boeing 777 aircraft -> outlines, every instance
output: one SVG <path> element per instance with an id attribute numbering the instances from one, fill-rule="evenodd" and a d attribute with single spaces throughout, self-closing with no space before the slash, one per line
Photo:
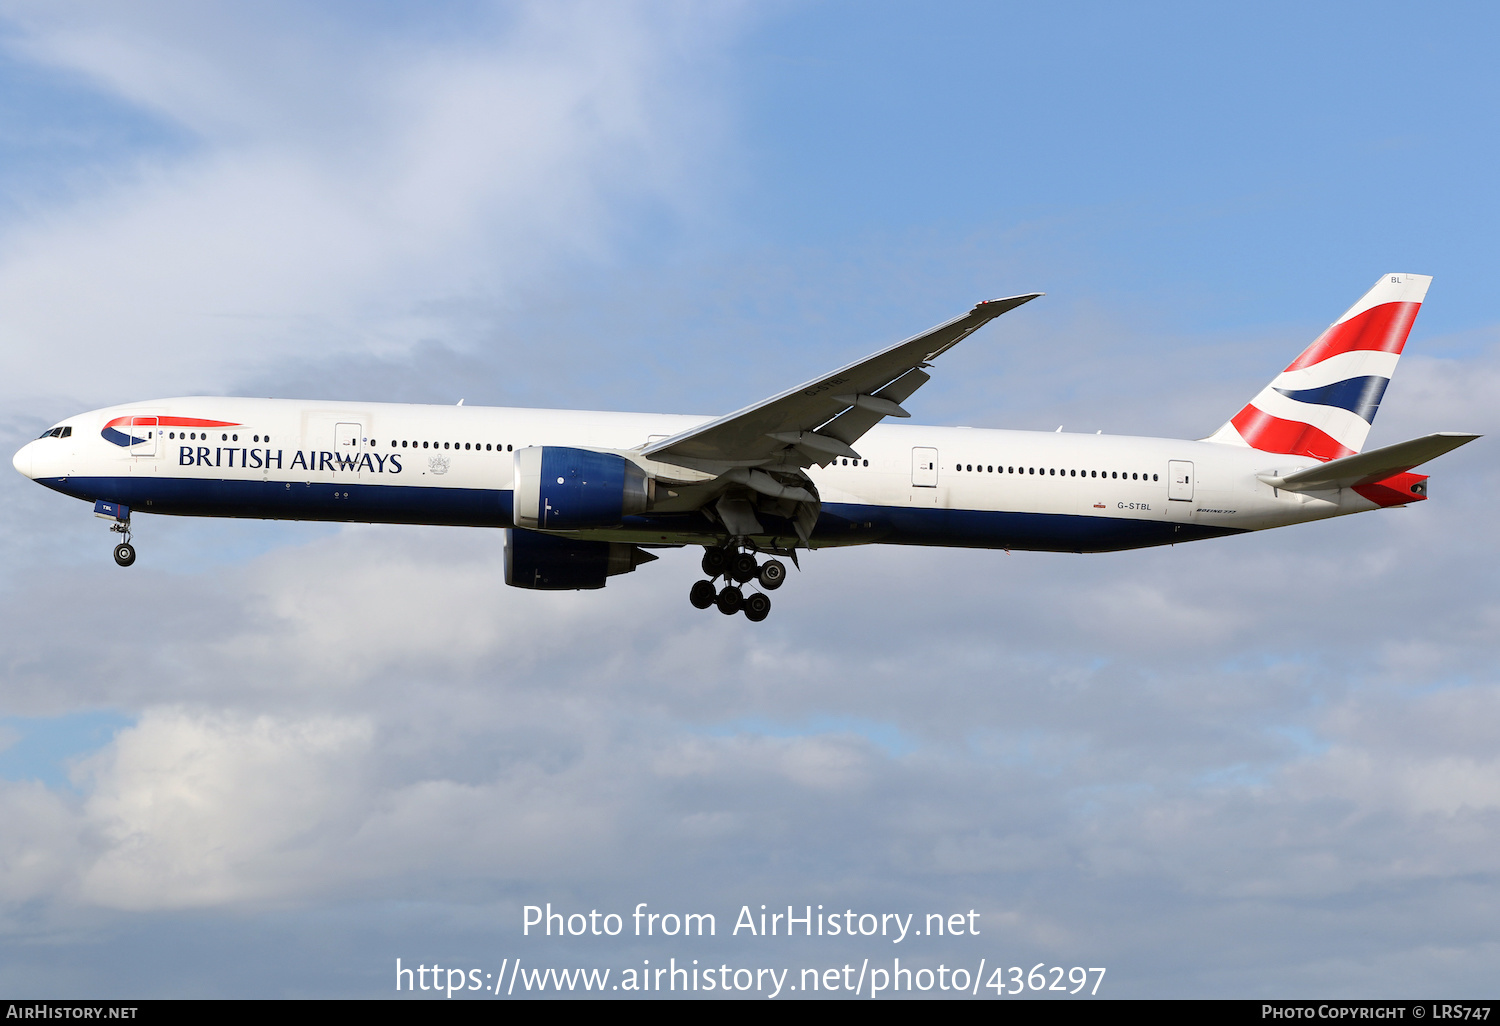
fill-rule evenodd
<path id="1" fill-rule="evenodd" d="M 133 564 L 132 515 L 140 513 L 504 528 L 507 585 L 540 590 L 592 589 L 655 558 L 650 549 L 702 545 L 704 576 L 690 588 L 693 606 L 764 620 L 775 591 L 802 549 L 877 543 L 1070 552 L 1112 551 L 1216 537 L 1423 501 L 1428 479 L 1410 470 L 1479 436 L 1441 432 L 1365 453 L 1361 450 L 1431 278 L 1389 273 L 1224 425 L 1201 441 L 883 424 L 910 416 L 902 406 L 929 378 L 935 359 L 986 323 L 1040 296 L 1040 292 L 989 301 L 922 334 L 734 413 L 719 417 L 210 397 L 174 398 L 127 404 L 69 417 L 20 449 L 14 467 L 50 489 L 90 502 L 121 536 L 113 555 L 121 567 Z"/>

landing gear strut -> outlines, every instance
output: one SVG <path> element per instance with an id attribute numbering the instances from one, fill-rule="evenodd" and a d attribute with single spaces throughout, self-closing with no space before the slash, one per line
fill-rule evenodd
<path id="1" fill-rule="evenodd" d="M 130 521 L 127 515 L 126 519 L 111 524 L 110 530 L 121 535 L 121 541 L 114 547 L 113 554 L 115 562 L 122 567 L 130 567 L 136 559 L 136 551 L 131 541 Z"/>
<path id="2" fill-rule="evenodd" d="M 753 552 L 720 547 L 706 548 L 701 569 L 709 579 L 696 582 L 690 592 L 690 601 L 695 608 L 704 609 L 716 606 L 725 616 L 744 611 L 746 618 L 754 622 L 764 621 L 769 613 L 772 601 L 764 593 L 757 591 L 745 594 L 738 585 L 754 582 L 766 591 L 776 590 L 785 582 L 787 574 L 786 566 L 775 558 L 760 564 Z M 721 589 L 716 586 L 715 580 L 722 576 L 725 586 Z"/>

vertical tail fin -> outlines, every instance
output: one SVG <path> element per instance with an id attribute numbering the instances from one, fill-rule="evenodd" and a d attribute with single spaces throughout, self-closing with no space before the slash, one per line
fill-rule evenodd
<path id="1" fill-rule="evenodd" d="M 1328 461 L 1360 452 L 1431 280 L 1431 276 L 1394 273 L 1385 275 L 1245 407 L 1206 440 Z"/>

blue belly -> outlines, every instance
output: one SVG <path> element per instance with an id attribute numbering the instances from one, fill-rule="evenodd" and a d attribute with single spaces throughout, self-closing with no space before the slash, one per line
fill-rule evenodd
<path id="1" fill-rule="evenodd" d="M 123 476 L 119 477 L 41 479 L 40 483 L 78 499 L 121 502 L 137 512 L 175 515 L 511 528 L 514 496 L 508 490 L 422 487 L 381 484 L 214 480 Z M 1065 552 L 1094 552 L 1141 548 L 1241 533 L 1234 529 L 1163 521 L 1060 514 L 871 506 L 825 503 L 812 538 L 814 547 L 873 543 Z M 718 528 L 699 513 L 628 517 L 624 527 L 648 533 L 699 534 L 711 538 Z M 790 537 L 791 526 L 767 528 Z"/>

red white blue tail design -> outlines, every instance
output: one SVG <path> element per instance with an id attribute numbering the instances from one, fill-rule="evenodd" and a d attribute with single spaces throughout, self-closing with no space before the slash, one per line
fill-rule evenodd
<path id="1" fill-rule="evenodd" d="M 1234 417 L 1206 440 L 1247 446 L 1273 453 L 1310 457 L 1324 462 L 1360 452 L 1432 277 L 1428 275 L 1387 274 Z"/>

